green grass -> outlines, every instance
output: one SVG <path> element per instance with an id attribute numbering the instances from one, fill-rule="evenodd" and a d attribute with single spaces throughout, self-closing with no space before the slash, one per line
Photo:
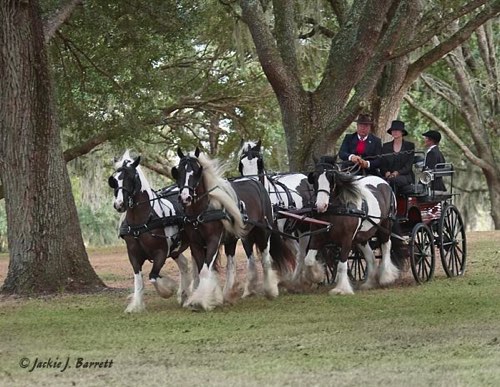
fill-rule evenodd
<path id="1" fill-rule="evenodd" d="M 127 294 L 112 290 L 96 295 L 70 295 L 44 298 L 0 301 L 0 386 L 61 385 L 105 386 L 110 385 L 240 385 L 251 386 L 288 385 L 293 386 L 316 385 L 465 386 L 500 386 L 500 245 L 493 240 L 482 240 L 469 245 L 469 265 L 465 277 L 453 279 L 438 278 L 429 284 L 389 288 L 357 293 L 349 297 L 331 297 L 323 291 L 305 295 L 283 295 L 272 302 L 261 297 L 242 300 L 235 304 L 207 313 L 195 313 L 179 308 L 174 299 L 162 300 L 148 287 L 146 298 L 148 312 L 138 315 L 123 314 Z M 58 369 L 23 369 L 18 364 L 23 357 L 30 360 L 56 358 L 64 362 L 69 356 L 72 367 L 63 372 Z M 90 369 L 74 368 L 78 357 L 91 361 L 113 360 L 112 368 Z"/>

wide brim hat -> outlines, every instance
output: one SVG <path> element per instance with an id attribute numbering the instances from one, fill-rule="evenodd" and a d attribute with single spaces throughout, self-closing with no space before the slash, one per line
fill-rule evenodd
<path id="1" fill-rule="evenodd" d="M 408 133 L 405 128 L 405 123 L 403 122 L 404 121 L 394 120 L 391 125 L 389 129 L 387 131 L 388 134 L 391 134 L 392 130 L 398 130 L 402 131 L 403 135 L 404 136 L 408 135 Z"/>
<path id="2" fill-rule="evenodd" d="M 439 143 L 441 139 L 441 135 L 438 131 L 432 130 L 430 130 L 426 132 L 422 135 L 431 139 L 436 143 Z"/>
<path id="3" fill-rule="evenodd" d="M 361 124 L 368 124 L 372 125 L 373 123 L 371 116 L 368 114 L 359 114 L 359 115 L 355 122 Z"/>

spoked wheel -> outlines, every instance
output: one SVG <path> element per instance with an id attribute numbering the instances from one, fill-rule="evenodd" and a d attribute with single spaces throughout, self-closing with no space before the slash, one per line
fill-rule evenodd
<path id="1" fill-rule="evenodd" d="M 451 277 L 463 275 L 465 271 L 466 261 L 466 239 L 465 230 L 462 218 L 457 208 L 453 205 L 449 205 L 444 208 L 439 221 L 439 227 L 438 231 L 440 255 L 443 268 L 448 277 Z"/>
<path id="2" fill-rule="evenodd" d="M 434 274 L 435 266 L 435 258 L 434 239 L 433 234 L 429 228 L 429 227 L 422 223 L 417 223 L 413 229 L 409 247 L 410 251 L 410 263 L 412 272 L 415 279 L 418 283 L 423 283 L 431 280 Z"/>
<path id="3" fill-rule="evenodd" d="M 319 259 L 323 261 L 325 269 L 325 284 L 333 284 L 336 278 L 338 261 L 339 253 L 340 249 L 334 245 L 329 245 L 320 250 Z"/>
<path id="4" fill-rule="evenodd" d="M 353 250 L 347 261 L 348 267 L 348 275 L 350 280 L 356 282 L 360 282 L 365 280 L 366 274 L 366 270 L 367 264 L 365 258 L 358 250 Z"/>

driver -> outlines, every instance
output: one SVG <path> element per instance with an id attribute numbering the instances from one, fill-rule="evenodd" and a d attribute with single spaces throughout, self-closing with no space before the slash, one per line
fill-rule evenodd
<path id="1" fill-rule="evenodd" d="M 380 156 L 382 149 L 382 144 L 381 139 L 370 132 L 373 125 L 370 115 L 364 114 L 360 114 L 356 121 L 358 130 L 354 133 L 346 135 L 340 148 L 339 155 L 340 159 L 344 161 L 343 168 L 356 164 L 360 167 L 357 174 L 366 175 L 379 175 L 379 169 L 381 161 Z"/>

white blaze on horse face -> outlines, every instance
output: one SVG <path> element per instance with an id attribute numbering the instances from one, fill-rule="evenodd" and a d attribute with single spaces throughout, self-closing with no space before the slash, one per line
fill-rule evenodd
<path id="1" fill-rule="evenodd" d="M 124 207 L 123 186 L 123 179 L 118 176 L 122 173 L 117 173 L 112 177 L 114 177 L 117 183 L 116 196 L 114 200 L 114 208 L 118 210 Z"/>
<path id="2" fill-rule="evenodd" d="M 190 204 L 192 199 L 191 194 L 189 188 L 186 187 L 182 187 L 180 191 L 180 196 L 182 203 L 186 204 Z M 187 186 L 191 178 L 193 177 L 194 173 L 193 171 L 187 171 L 187 169 L 186 169 L 184 185 Z"/>
<path id="3" fill-rule="evenodd" d="M 328 208 L 329 199 L 330 195 L 326 193 L 330 191 L 330 184 L 326 175 L 326 172 L 323 172 L 318 178 L 318 192 L 316 202 L 317 212 L 321 213 L 325 212 Z"/>

